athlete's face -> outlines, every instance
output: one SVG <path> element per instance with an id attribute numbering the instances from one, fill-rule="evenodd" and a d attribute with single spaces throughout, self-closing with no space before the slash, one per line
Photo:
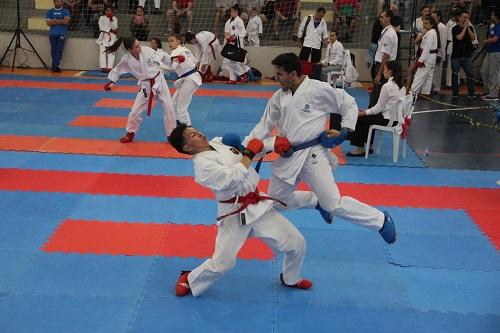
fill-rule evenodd
<path id="1" fill-rule="evenodd" d="M 428 31 L 432 29 L 432 23 L 431 25 L 430 21 L 426 20 L 423 20 L 423 25 L 424 29 Z"/>
<path id="2" fill-rule="evenodd" d="M 383 69 L 383 74 L 385 79 L 387 80 L 393 76 L 392 70 L 389 70 L 384 64 Z"/>
<path id="3" fill-rule="evenodd" d="M 54 0 L 54 7 L 57 8 L 61 8 L 63 4 L 63 0 Z"/>
<path id="4" fill-rule="evenodd" d="M 206 150 L 209 146 L 208 141 L 205 135 L 196 129 L 191 127 L 187 127 L 184 131 L 183 135 L 184 143 L 183 150 L 190 154 L 195 154 L 202 151 Z"/>
<path id="5" fill-rule="evenodd" d="M 180 40 L 173 36 L 172 36 L 168 38 L 169 49 L 170 48 L 172 50 L 176 49 L 180 44 L 181 42 Z"/>
<path id="6" fill-rule="evenodd" d="M 135 41 L 131 49 L 129 50 L 132 55 L 136 57 L 139 57 L 139 53 L 141 52 L 141 46 L 138 40 L 135 40 Z"/>
<path id="7" fill-rule="evenodd" d="M 275 79 L 280 85 L 283 91 L 286 91 L 292 87 L 293 79 L 292 81 L 292 76 L 293 76 L 295 72 L 294 71 L 291 73 L 287 73 L 283 68 L 283 67 L 274 66 L 275 72 Z"/>

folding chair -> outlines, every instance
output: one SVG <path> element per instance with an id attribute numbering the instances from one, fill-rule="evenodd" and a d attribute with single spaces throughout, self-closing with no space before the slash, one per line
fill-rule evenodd
<path id="1" fill-rule="evenodd" d="M 397 106 L 397 110 L 390 119 L 387 126 L 375 125 L 371 125 L 369 129 L 365 153 L 365 158 L 368 158 L 372 136 L 373 131 L 378 130 L 380 131 L 375 146 L 375 152 L 380 154 L 382 133 L 384 131 L 392 133 L 393 141 L 393 162 L 398 162 L 400 140 L 402 143 L 402 157 L 406 159 L 406 140 L 408 128 L 413 110 L 414 108 L 412 95 L 405 95 L 400 97 Z M 398 122 L 397 126 L 392 126 L 396 120 Z"/>

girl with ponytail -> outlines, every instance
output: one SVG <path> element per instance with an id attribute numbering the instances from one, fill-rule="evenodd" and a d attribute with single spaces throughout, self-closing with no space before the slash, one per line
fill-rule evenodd
<path id="1" fill-rule="evenodd" d="M 153 99 L 157 99 L 160 103 L 163 109 L 164 115 L 164 124 L 167 138 L 176 125 L 176 119 L 171 96 L 165 78 L 160 71 L 160 64 L 170 67 L 173 61 L 178 61 L 177 59 L 172 60 L 169 54 L 165 52 L 156 52 L 151 48 L 146 46 L 142 46 L 137 39 L 130 37 L 120 37 L 111 45 L 106 48 L 105 52 L 110 53 L 115 53 L 122 44 L 127 53 L 122 58 L 120 62 L 109 72 L 108 76 L 109 82 L 105 84 L 104 89 L 108 91 L 112 89 L 113 85 L 117 82 L 121 74 L 129 73 L 138 79 L 138 85 L 140 88 L 128 117 L 126 128 L 126 134 L 119 141 L 123 143 L 127 143 L 132 142 L 143 120 L 143 114 L 147 111 L 148 117 L 151 112 Z"/>

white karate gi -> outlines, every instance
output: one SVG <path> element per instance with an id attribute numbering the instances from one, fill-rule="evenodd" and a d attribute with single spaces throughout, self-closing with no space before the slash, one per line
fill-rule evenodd
<path id="1" fill-rule="evenodd" d="M 287 208 L 313 208 L 319 203 L 322 208 L 353 223 L 375 230 L 380 230 L 384 222 L 384 213 L 351 197 L 341 196 L 333 177 L 330 163 L 332 152 L 320 144 L 297 152 L 288 158 L 281 157 L 272 164 L 272 176 L 268 191 L 269 195 L 287 203 Z M 254 137 L 262 140 L 270 135 L 271 131 L 277 127 L 279 136 L 286 137 L 292 145 L 302 143 L 318 137 L 325 129 L 325 123 L 331 112 L 342 115 L 341 127 L 354 130 L 356 125 L 358 110 L 354 98 L 341 89 L 332 88 L 328 83 L 310 79 L 306 76 L 295 92 L 279 90 L 272 96 L 260 121 L 245 140 L 245 143 Z M 312 191 L 297 191 L 296 187 L 300 180 L 306 182 Z"/>
<path id="2" fill-rule="evenodd" d="M 193 296 L 199 296 L 225 273 L 235 266 L 237 254 L 248 237 L 259 237 L 276 252 L 284 253 L 282 270 L 285 283 L 293 285 L 299 281 L 301 267 L 305 256 L 306 244 L 305 240 L 298 230 L 283 216 L 274 209 L 272 200 L 265 200 L 249 206 L 243 211 L 246 217 L 246 224 L 242 225 L 238 214 L 228 216 L 218 223 L 218 228 L 214 255 L 191 272 L 188 276 L 188 280 Z M 245 195 L 255 190 L 259 180 L 259 176 L 252 167 L 247 169 L 241 162 L 242 155 L 234 149 L 221 143 L 221 138 L 215 138 L 209 142 L 215 150 L 201 152 L 193 156 L 195 181 L 213 191 L 217 201 L 228 200 L 238 195 Z M 218 202 L 218 217 L 231 212 L 239 208 L 240 204 L 231 204 Z"/>
<path id="3" fill-rule="evenodd" d="M 441 60 L 439 64 L 436 62 L 434 73 L 433 75 L 432 90 L 436 92 L 440 92 L 442 78 L 443 64 L 446 58 L 447 30 L 446 26 L 443 23 L 439 22 L 438 27 L 440 38 L 441 47 L 439 49 L 438 56 Z"/>
<path id="4" fill-rule="evenodd" d="M 427 31 L 423 37 L 420 47 L 422 50 L 421 56 L 416 60 L 423 63 L 426 66 L 417 68 L 411 87 L 411 92 L 415 95 L 419 94 L 421 90 L 423 94 L 430 94 L 432 86 L 433 77 L 437 54 L 438 53 L 431 53 L 431 51 L 435 52 L 438 48 L 437 34 L 435 29 L 430 29 L 432 30 Z"/>
<path id="5" fill-rule="evenodd" d="M 139 55 L 139 60 L 137 60 L 129 53 L 125 54 L 121 60 L 109 74 L 108 79 L 113 82 L 118 81 L 120 74 L 129 73 L 138 79 L 138 85 L 140 89 L 136 96 L 134 103 L 128 117 L 126 131 L 134 133 L 138 131 L 143 119 L 143 113 L 147 111 L 149 95 L 152 93 L 160 102 L 164 111 L 164 126 L 168 137 L 176 125 L 176 119 L 171 97 L 165 78 L 160 72 L 160 62 L 169 67 L 171 64 L 170 56 L 165 52 L 157 52 L 146 46 L 141 46 L 141 51 Z M 151 87 L 151 79 L 154 79 L 154 83 Z"/>
<path id="6" fill-rule="evenodd" d="M 115 52 L 109 53 L 105 52 L 106 47 L 111 46 L 117 39 L 116 33 L 112 32 L 118 30 L 118 20 L 114 15 L 112 21 L 105 15 L 101 15 L 98 21 L 100 32 L 96 42 L 99 46 L 100 50 L 99 57 L 100 69 L 109 69 L 113 68 L 115 59 Z"/>
<path id="7" fill-rule="evenodd" d="M 248 22 L 246 30 L 248 36 L 248 40 L 251 46 L 259 47 L 260 45 L 259 34 L 262 34 L 263 30 L 263 26 L 261 18 L 257 15 L 252 17 L 251 17 Z"/>
<path id="8" fill-rule="evenodd" d="M 247 73 L 250 68 L 245 63 L 241 63 L 224 58 L 223 59 L 221 66 L 224 76 L 228 76 L 231 81 L 237 81 L 237 77 Z M 236 17 L 232 22 L 230 18 L 227 22 L 226 21 L 224 32 L 232 36 L 236 36 L 238 38 L 240 47 L 244 48 L 244 37 L 246 36 L 246 32 L 243 21 L 240 17 Z"/>
<path id="9" fill-rule="evenodd" d="M 179 46 L 175 49 L 171 51 L 171 56 L 183 55 L 185 59 L 184 63 L 172 62 L 171 68 L 177 73 L 179 79 L 174 82 L 175 92 L 172 99 L 174 110 L 176 111 L 177 119 L 180 122 L 190 126 L 191 122 L 188 110 L 189 105 L 195 92 L 202 83 L 201 77 L 198 71 L 195 72 L 183 77 L 182 76 L 190 71 L 197 69 L 196 64 L 197 60 L 188 48 Z"/>
<path id="10" fill-rule="evenodd" d="M 212 32 L 206 31 L 201 31 L 195 35 L 196 41 L 197 41 L 196 46 L 194 50 L 194 56 L 198 59 L 200 67 L 205 65 L 209 65 L 216 60 L 217 56 L 221 51 L 220 43 L 216 36 Z"/>

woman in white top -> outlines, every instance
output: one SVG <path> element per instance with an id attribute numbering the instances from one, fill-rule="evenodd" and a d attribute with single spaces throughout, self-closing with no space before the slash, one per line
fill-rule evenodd
<path id="1" fill-rule="evenodd" d="M 225 24 L 224 34 L 226 43 L 237 43 L 237 41 L 242 49 L 244 45 L 244 38 L 246 35 L 246 30 L 243 21 L 239 16 L 241 11 L 239 6 L 237 4 L 231 7 L 231 16 Z M 248 77 L 247 73 L 250 68 L 243 63 L 238 62 L 224 58 L 221 67 L 223 71 L 223 75 L 229 77 L 228 84 L 236 84 L 237 82 L 238 76 L 240 76 L 240 82 L 244 83 L 248 82 Z"/>
<path id="2" fill-rule="evenodd" d="M 181 45 L 181 37 L 175 33 L 168 38 L 168 43 L 172 53 L 170 54 L 172 61 L 171 69 L 176 72 L 179 78 L 173 83 L 176 90 L 172 98 L 173 106 L 177 116 L 177 122 L 191 126 L 191 122 L 188 110 L 189 105 L 195 92 L 202 83 L 202 80 L 196 66 L 197 60 L 188 48 L 186 48 Z"/>
<path id="3" fill-rule="evenodd" d="M 400 97 L 404 96 L 405 90 L 402 81 L 402 69 L 400 64 L 396 61 L 388 61 L 383 67 L 383 72 L 384 78 L 388 81 L 382 86 L 379 98 L 377 104 L 370 108 L 364 111 L 359 111 L 355 131 L 348 134 L 348 138 L 352 145 L 357 147 L 346 155 L 356 157 L 365 155 L 364 145 L 367 141 L 368 133 L 370 125 L 378 124 L 386 127 L 391 119 L 397 119 L 395 112 L 397 112 L 397 104 Z M 393 124 L 394 127 L 397 123 L 396 121 Z"/>
<path id="4" fill-rule="evenodd" d="M 148 116 L 152 109 L 152 103 L 155 98 L 160 102 L 164 112 L 164 124 L 167 138 L 176 125 L 176 119 L 171 97 L 166 81 L 160 70 L 160 64 L 167 66 L 171 66 L 172 61 L 169 55 L 165 52 L 158 52 L 147 46 L 141 46 L 138 40 L 132 37 L 125 38 L 118 38 L 114 44 L 106 48 L 106 52 L 116 52 L 123 42 L 124 47 L 127 52 L 108 75 L 109 82 L 104 86 L 104 90 L 111 90 L 113 85 L 119 79 L 121 74 L 128 73 L 132 74 L 138 81 L 139 90 L 137 94 L 133 105 L 128 117 L 126 128 L 127 133 L 119 141 L 123 143 L 128 143 L 133 141 L 135 134 L 138 130 L 143 120 L 143 115 L 147 110 Z"/>
<path id="5" fill-rule="evenodd" d="M 99 46 L 100 50 L 99 56 L 100 70 L 106 73 L 110 72 L 114 65 L 115 57 L 115 52 L 107 53 L 106 51 L 105 53 L 106 47 L 111 46 L 117 39 L 118 19 L 114 16 L 112 7 L 108 6 L 105 10 L 105 14 L 101 16 L 98 21 L 99 28 L 100 32 L 96 42 Z"/>
<path id="6" fill-rule="evenodd" d="M 330 39 L 329 37 L 330 42 L 327 47 L 325 57 L 321 62 L 322 67 L 321 74 L 321 80 L 326 82 L 328 72 L 335 71 L 339 71 L 342 67 L 344 60 L 344 50 L 343 46 L 337 39 L 337 32 L 334 30 L 330 32 Z"/>

